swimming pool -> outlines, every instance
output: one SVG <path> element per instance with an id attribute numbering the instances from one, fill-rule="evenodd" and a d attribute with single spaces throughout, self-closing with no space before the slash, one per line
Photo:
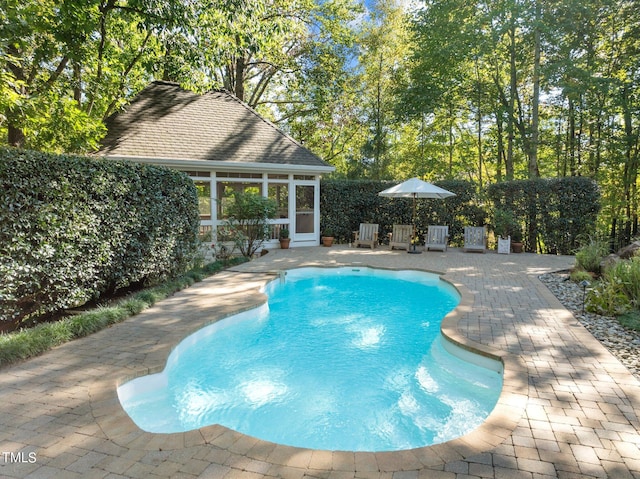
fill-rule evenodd
<path id="1" fill-rule="evenodd" d="M 390 271 L 365 268 L 304 268 L 288 271 L 284 279 L 271 282 L 264 290 L 270 300 L 263 307 L 224 319 L 184 339 L 171 354 L 162 373 L 138 378 L 120 386 L 117 393 L 125 410 L 141 429 L 152 432 L 181 432 L 215 423 L 275 443 L 317 449 L 363 451 L 399 450 L 435 444 L 463 435 L 480 425 L 495 406 L 502 387 L 500 368 L 487 368 L 453 355 L 439 331 L 442 318 L 456 306 L 460 299 L 456 289 L 433 274 L 414 271 Z"/>

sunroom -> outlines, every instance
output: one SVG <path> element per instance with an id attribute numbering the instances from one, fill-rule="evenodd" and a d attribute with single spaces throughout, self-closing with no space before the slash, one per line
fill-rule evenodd
<path id="1" fill-rule="evenodd" d="M 165 82 L 154 82 L 137 95 L 125 110 L 107 119 L 108 132 L 98 153 L 106 158 L 127 160 L 166 166 L 185 172 L 193 179 L 198 191 L 202 235 L 216 241 L 219 228 L 226 223 L 226 213 L 235 191 L 254 192 L 274 199 L 278 206 L 277 217 L 271 220 L 271 231 L 265 247 L 276 247 L 280 230 L 286 227 L 290 232 L 292 247 L 318 245 L 320 238 L 319 196 L 321 176 L 335 169 L 259 115 L 255 111 L 226 91 L 213 91 L 200 95 L 183 89 L 177 84 Z"/>

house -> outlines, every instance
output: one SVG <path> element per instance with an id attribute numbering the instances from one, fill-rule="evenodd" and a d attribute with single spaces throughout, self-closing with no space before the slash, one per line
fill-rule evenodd
<path id="1" fill-rule="evenodd" d="M 181 88 L 179 84 L 157 81 L 143 89 L 124 110 L 111 116 L 106 123 L 108 131 L 98 154 L 110 159 L 127 160 L 165 166 L 185 172 L 193 179 L 198 191 L 202 235 L 211 232 L 211 237 L 215 242 L 217 229 L 224 223 L 228 206 L 235 191 L 255 192 L 276 200 L 278 207 L 277 219 L 272 220 L 271 235 L 264 247 L 276 246 L 280 229 L 289 228 L 292 246 L 318 245 L 320 235 L 319 202 L 320 176 L 335 170 L 332 166 L 322 160 L 228 92 L 224 91 L 213 91 L 200 95 Z"/>

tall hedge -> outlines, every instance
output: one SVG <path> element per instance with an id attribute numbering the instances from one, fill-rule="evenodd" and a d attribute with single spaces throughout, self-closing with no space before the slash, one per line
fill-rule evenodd
<path id="1" fill-rule="evenodd" d="M 476 185 L 470 181 L 455 180 L 439 181 L 437 185 L 457 195 L 443 200 L 429 199 L 418 199 L 416 221 L 418 236 L 422 238 L 430 224 L 449 225 L 451 244 L 462 245 L 464 226 L 490 225 L 495 208 L 507 209 L 512 212 L 522 228 L 523 238 L 527 251 L 556 254 L 573 254 L 581 237 L 594 232 L 597 216 L 600 209 L 600 194 L 596 182 L 583 177 L 567 177 L 548 179 L 520 180 L 491 184 L 479 196 L 476 191 Z M 348 242 L 361 222 L 371 222 L 379 224 L 380 237 L 383 242 L 394 224 L 412 224 L 412 199 L 391 199 L 378 196 L 379 192 L 398 183 L 389 181 L 339 180 L 326 179 L 321 182 L 321 234 L 330 229 L 341 242 Z M 489 198 L 489 205 L 481 197 Z"/>
<path id="2" fill-rule="evenodd" d="M 103 294 L 138 283 L 147 283 L 185 270 L 192 261 L 195 253 L 199 222 L 196 190 L 192 181 L 185 174 L 165 168 L 118 161 L 0 148 L 0 322 L 17 325 L 31 318 L 80 305 Z"/>
<path id="3" fill-rule="evenodd" d="M 598 186 L 593 180 L 582 177 L 564 177 L 559 178 L 509 181 L 490 185 L 487 189 L 487 193 L 494 206 L 512 211 L 523 229 L 525 247 L 527 251 L 556 254 L 573 254 L 577 248 L 580 238 L 595 232 L 597 216 L 600 210 L 600 194 Z"/>
<path id="4" fill-rule="evenodd" d="M 342 243 L 351 241 L 353 231 L 357 230 L 360 223 L 370 222 L 379 224 L 379 237 L 385 242 L 388 233 L 392 231 L 393 224 L 412 224 L 413 199 L 394 199 L 378 196 L 379 192 L 398 183 L 389 181 L 328 179 L 321 182 L 320 208 L 321 214 L 321 233 L 330 230 Z M 439 186 L 456 194 L 456 196 L 444 199 L 416 199 L 416 228 L 420 239 L 426 233 L 428 225 L 433 224 L 450 225 L 451 242 L 461 244 L 464 225 L 481 225 L 485 223 L 487 214 L 478 204 L 474 184 L 468 181 L 450 180 L 435 183 Z"/>

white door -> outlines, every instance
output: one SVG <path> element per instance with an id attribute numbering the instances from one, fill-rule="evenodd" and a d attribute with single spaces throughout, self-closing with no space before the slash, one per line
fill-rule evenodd
<path id="1" fill-rule="evenodd" d="M 317 241 L 318 236 L 316 232 L 317 214 L 316 214 L 319 203 L 319 198 L 317 198 L 316 188 L 314 184 L 301 184 L 295 183 L 295 207 L 294 230 L 291 232 L 293 237 L 294 241 Z"/>

